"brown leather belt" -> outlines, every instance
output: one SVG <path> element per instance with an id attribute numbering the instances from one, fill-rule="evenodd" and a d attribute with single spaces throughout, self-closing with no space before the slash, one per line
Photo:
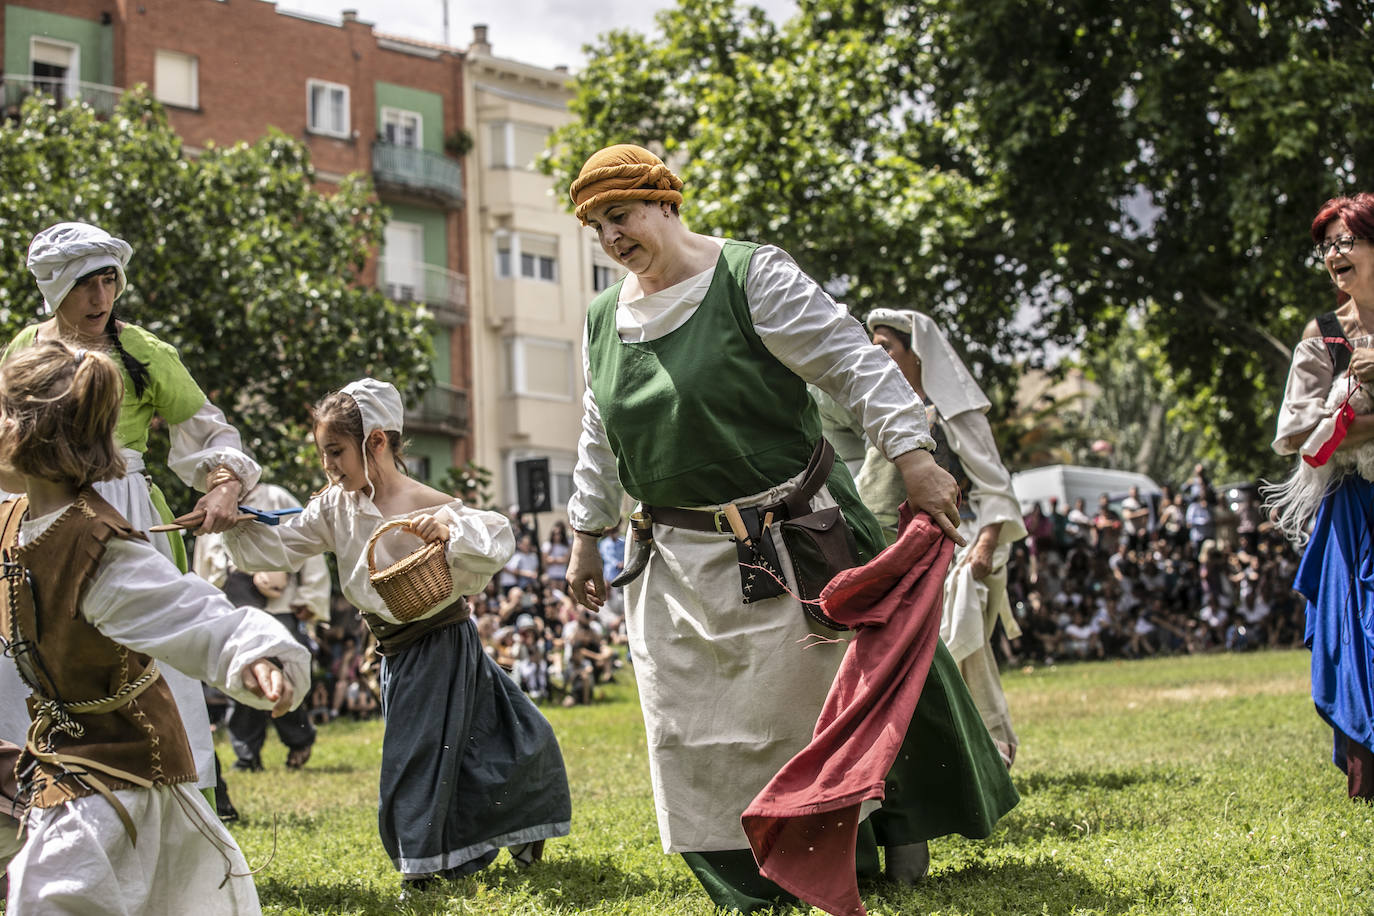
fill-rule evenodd
<path id="1" fill-rule="evenodd" d="M 833 464 L 835 453 L 830 443 L 822 437 L 816 446 L 798 488 L 780 502 L 756 508 L 761 517 L 771 512 L 778 521 L 808 514 L 810 500 L 826 482 Z M 670 507 L 644 506 L 644 510 L 651 516 L 654 523 L 697 531 L 731 534 L 731 529 L 723 511 Z"/>
<path id="2" fill-rule="evenodd" d="M 460 597 L 457 601 L 429 617 L 417 621 L 405 623 L 392 623 L 374 614 L 363 612 L 362 616 L 378 642 L 377 653 L 383 656 L 393 656 L 431 633 L 462 622 L 470 618 L 470 609 L 465 598 Z"/>

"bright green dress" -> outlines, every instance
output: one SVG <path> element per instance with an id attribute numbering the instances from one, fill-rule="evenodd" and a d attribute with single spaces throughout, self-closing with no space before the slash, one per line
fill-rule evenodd
<path id="1" fill-rule="evenodd" d="M 176 349 L 142 328 L 126 324 L 120 334 L 120 343 L 128 353 L 148 367 L 149 380 L 142 395 L 136 393 L 133 381 L 121 360 L 115 358 L 124 382 L 124 395 L 115 431 L 116 443 L 120 448 L 146 454 L 153 416 L 161 416 L 167 424 L 174 426 L 193 417 L 207 401 L 206 397 L 181 361 Z M 0 358 L 3 363 L 14 352 L 35 344 L 39 325 L 30 325 L 17 334 Z M 174 517 L 162 491 L 149 479 L 150 498 L 158 516 L 167 522 Z M 188 568 L 185 544 L 181 537 L 169 537 L 174 562 L 184 573 Z"/>

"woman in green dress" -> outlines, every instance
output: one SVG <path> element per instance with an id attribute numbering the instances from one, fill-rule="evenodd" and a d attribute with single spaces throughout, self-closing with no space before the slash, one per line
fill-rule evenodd
<path id="1" fill-rule="evenodd" d="M 923 406 L 898 370 L 852 317 L 776 247 L 694 234 L 679 219 L 682 182 L 648 149 L 619 144 L 591 156 L 570 190 L 579 219 L 596 231 L 604 251 L 630 272 L 591 303 L 586 323 L 584 420 L 569 516 L 576 533 L 569 571 L 570 591 L 579 602 L 595 609 L 608 594 L 595 547 L 598 533 L 617 520 L 624 492 L 655 512 L 654 550 L 640 576 L 626 587 L 626 624 L 645 719 L 656 808 L 664 850 L 681 854 L 717 905 L 749 912 L 790 898 L 759 875 L 740 822 L 741 813 L 778 770 L 808 743 L 845 648 L 812 638 L 824 634 L 790 594 L 750 601 L 728 529 L 696 523 L 727 507 L 766 508 L 797 490 L 821 438 L 820 419 L 805 387 L 812 382 L 861 419 L 866 431 L 901 472 L 908 502 L 961 544 L 955 482 L 935 464 Z M 924 873 L 924 840 L 953 832 L 981 838 L 1018 800 L 949 653 L 939 648 L 880 810 L 872 813 L 861 830 L 858 866 L 862 875 L 877 872 L 877 845 L 886 846 L 888 875 L 912 881 Z M 839 504 L 866 561 L 883 548 L 882 531 L 859 501 L 848 469 L 838 460 L 810 501 L 812 511 Z M 774 538 L 782 572 L 795 582 L 786 548 Z"/>

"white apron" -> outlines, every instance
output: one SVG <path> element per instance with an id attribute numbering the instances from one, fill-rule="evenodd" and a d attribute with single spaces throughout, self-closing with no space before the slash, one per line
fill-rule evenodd
<path id="1" fill-rule="evenodd" d="M 808 744 L 848 643 L 821 644 L 812 634 L 828 637 L 846 636 L 811 622 L 797 599 L 788 595 L 744 605 L 735 548 L 730 536 L 654 525 L 656 548 L 642 576 L 627 586 L 627 629 L 644 714 L 656 811 L 664 852 L 700 852 L 748 848 L 739 818 L 752 799 L 785 764 Z M 778 487 L 735 502 L 741 507 L 774 504 L 798 485 L 801 474 Z M 774 540 L 789 589 L 796 587 L 791 564 L 779 535 Z M 837 504 L 824 486 L 811 501 L 813 510 Z"/>

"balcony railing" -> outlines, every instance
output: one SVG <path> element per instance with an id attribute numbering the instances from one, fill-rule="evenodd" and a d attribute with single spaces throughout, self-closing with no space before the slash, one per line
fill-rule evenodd
<path id="1" fill-rule="evenodd" d="M 389 188 L 432 198 L 446 205 L 459 206 L 463 203 L 462 171 L 459 163 L 444 155 L 414 148 L 399 146 L 379 141 L 373 143 L 372 160 L 374 181 L 379 188 Z"/>
<path id="2" fill-rule="evenodd" d="M 466 435 L 470 427 L 470 413 L 468 391 L 441 384 L 436 384 L 424 394 L 419 408 L 409 414 L 415 426 L 452 436 Z"/>
<path id="3" fill-rule="evenodd" d="M 423 303 L 434 311 L 440 323 L 450 325 L 466 323 L 468 315 L 467 277 L 448 269 L 420 262 L 381 258 L 378 262 L 378 284 L 387 297 L 395 301 Z"/>
<path id="4" fill-rule="evenodd" d="M 16 112 L 24 99 L 32 95 L 42 94 L 55 100 L 59 106 L 77 100 L 90 105 L 97 113 L 111 115 L 123 91 L 117 87 L 99 84 L 17 74 L 4 74 L 0 79 L 0 92 L 3 96 L 4 112 Z"/>

